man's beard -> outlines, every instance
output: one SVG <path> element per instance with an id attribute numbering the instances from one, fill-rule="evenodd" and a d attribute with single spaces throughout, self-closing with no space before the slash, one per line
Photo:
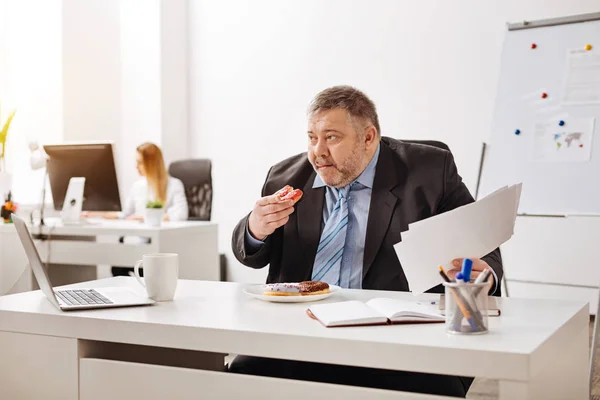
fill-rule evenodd
<path id="1" fill-rule="evenodd" d="M 325 159 L 315 159 L 315 164 L 326 165 L 330 163 L 336 172 L 332 178 L 331 175 L 327 178 L 321 175 L 322 180 L 329 186 L 339 188 L 348 185 L 358 177 L 364 168 L 364 163 L 362 158 L 365 153 L 365 147 L 359 142 L 354 148 L 352 152 L 342 165 L 337 165 Z"/>

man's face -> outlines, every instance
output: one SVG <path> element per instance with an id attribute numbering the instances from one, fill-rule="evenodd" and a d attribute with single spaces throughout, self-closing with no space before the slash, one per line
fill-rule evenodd
<path id="1" fill-rule="evenodd" d="M 342 187 L 350 183 L 359 176 L 366 167 L 370 159 L 367 149 L 364 132 L 358 133 L 348 117 L 346 110 L 340 109 L 319 111 L 309 116 L 308 127 L 308 159 L 325 184 L 332 187 Z"/>

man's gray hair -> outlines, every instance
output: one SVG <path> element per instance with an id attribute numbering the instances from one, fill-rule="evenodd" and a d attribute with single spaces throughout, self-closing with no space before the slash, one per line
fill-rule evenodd
<path id="1" fill-rule="evenodd" d="M 375 105 L 362 91 L 350 86 L 343 85 L 328 88 L 317 94 L 310 104 L 308 110 L 308 115 L 310 116 L 320 111 L 336 109 L 338 108 L 346 110 L 352 122 L 356 127 L 358 121 L 361 125 L 368 121 L 376 128 L 378 136 L 381 133 Z"/>

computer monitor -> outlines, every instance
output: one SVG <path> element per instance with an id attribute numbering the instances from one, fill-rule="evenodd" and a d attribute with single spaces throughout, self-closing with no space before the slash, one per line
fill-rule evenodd
<path id="1" fill-rule="evenodd" d="M 72 177 L 85 177 L 83 211 L 121 211 L 121 205 L 113 153 L 112 143 L 85 143 L 81 144 L 60 144 L 43 146 L 48 157 L 47 168 L 55 210 L 63 209 L 63 204 L 69 182 Z"/>

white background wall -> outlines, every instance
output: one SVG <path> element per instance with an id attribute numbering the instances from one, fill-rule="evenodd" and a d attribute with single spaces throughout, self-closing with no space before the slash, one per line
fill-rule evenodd
<path id="1" fill-rule="evenodd" d="M 119 146 L 122 153 L 122 164 L 120 170 L 120 179 L 125 193 L 134 181 L 139 178 L 135 168 L 135 161 L 134 156 L 136 147 L 143 141 L 149 141 L 161 144 L 160 59 L 160 30 L 159 26 L 160 16 L 157 0 L 121 0 L 120 5 L 121 10 L 119 27 L 121 42 L 120 46 L 122 90 L 121 94 L 122 106 L 122 121 Z"/>
<path id="2" fill-rule="evenodd" d="M 67 141 L 86 141 L 109 140 L 115 143 L 117 169 L 122 199 L 127 195 L 132 183 L 139 178 L 135 169 L 135 148 L 144 141 L 153 141 L 162 147 L 167 162 L 189 156 L 187 54 L 187 0 L 0 0 L 0 103 L 18 110 L 9 136 L 7 166 L 14 176 L 13 193 L 18 203 L 30 205 L 39 202 L 44 171 L 30 172 L 28 141 L 35 138 L 43 144 Z"/>
<path id="3" fill-rule="evenodd" d="M 254 271 L 239 265 L 230 251 L 231 232 L 238 220 L 250 211 L 258 197 L 269 166 L 278 161 L 305 149 L 305 108 L 315 93 L 331 85 L 351 84 L 366 92 L 377 103 L 383 134 L 398 138 L 442 140 L 450 146 L 466 184 L 473 192 L 476 184 L 481 142 L 487 138 L 491 125 L 502 44 L 507 22 L 600 11 L 599 0 L 503 0 L 487 1 L 471 0 L 453 1 L 431 0 L 410 1 L 388 0 L 309 0 L 299 1 L 259 0 L 250 2 L 229 0 L 190 0 L 190 125 L 194 156 L 210 157 L 214 163 L 214 201 L 213 220 L 219 222 L 221 250 L 229 255 L 229 279 L 241 281 L 263 281 L 267 271 Z"/>
<path id="4" fill-rule="evenodd" d="M 12 1 L 0 0 L 0 101 L 2 108 L 0 123 L 4 123 L 9 110 L 18 109 L 7 140 L 6 160 L 7 168 L 14 174 L 13 185 L 13 194 L 20 199 L 26 198 L 31 202 L 41 200 L 41 190 L 44 176 L 42 171 L 31 171 L 29 167 L 29 151 L 27 145 L 32 138 L 50 142 L 61 140 L 63 133 L 62 98 L 61 27 L 62 19 L 60 1 L 54 0 L 41 1 L 29 0 Z"/>

